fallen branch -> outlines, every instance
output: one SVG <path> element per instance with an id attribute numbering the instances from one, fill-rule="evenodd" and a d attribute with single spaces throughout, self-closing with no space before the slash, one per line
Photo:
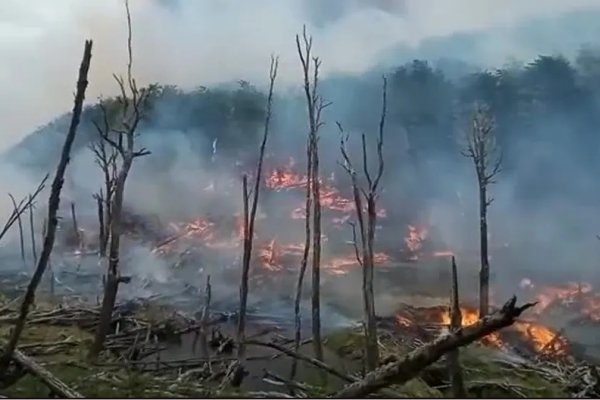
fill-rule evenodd
<path id="1" fill-rule="evenodd" d="M 306 356 L 282 346 L 272 343 L 264 342 L 253 340 L 247 340 L 244 344 L 271 348 L 279 351 L 289 356 L 297 359 L 311 364 L 347 382 L 351 383 L 357 380 L 339 371 L 319 360 Z"/>
<path id="2" fill-rule="evenodd" d="M 12 354 L 13 361 L 19 366 L 42 381 L 54 394 L 59 395 L 64 398 L 85 398 L 81 394 L 71 388 L 53 375 L 47 370 L 32 359 L 16 349 Z"/>
<path id="3" fill-rule="evenodd" d="M 416 376 L 425 368 L 438 360 L 445 354 L 452 350 L 469 344 L 505 327 L 512 325 L 519 316 L 526 310 L 538 303 L 528 303 L 520 307 L 516 307 L 516 299 L 514 295 L 498 312 L 488 316 L 467 327 L 462 328 L 455 332 L 444 335 L 436 340 L 409 353 L 402 360 L 387 364 L 366 375 L 364 379 L 346 386 L 331 397 L 338 398 L 360 398 L 393 384 L 403 384 Z"/>

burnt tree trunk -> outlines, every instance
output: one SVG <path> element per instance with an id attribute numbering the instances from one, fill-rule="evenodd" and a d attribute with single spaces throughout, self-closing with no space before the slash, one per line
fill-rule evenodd
<path id="1" fill-rule="evenodd" d="M 99 243 L 99 253 L 100 257 L 106 257 L 106 232 L 104 210 L 104 201 L 102 191 L 96 196 L 99 227 L 98 237 Z"/>
<path id="2" fill-rule="evenodd" d="M 29 217 L 30 231 L 30 235 L 32 250 L 32 254 L 34 262 L 34 264 L 37 263 L 37 248 L 35 237 L 34 215 L 33 206 L 33 200 L 31 194 L 29 197 Z"/>
<path id="3" fill-rule="evenodd" d="M 480 185 L 479 192 L 479 197 L 480 207 L 479 211 L 480 223 L 480 252 L 481 262 L 479 275 L 480 283 L 479 317 L 486 316 L 489 311 L 489 295 L 490 287 L 489 278 L 490 274 L 489 269 L 488 244 L 487 208 L 488 204 L 487 195 L 487 190 L 485 185 Z"/>
<path id="4" fill-rule="evenodd" d="M 22 223 L 21 214 L 19 211 L 19 206 L 13 196 L 9 194 L 9 196 L 13 204 L 14 210 L 14 212 L 17 216 L 17 220 L 19 233 L 20 249 L 20 253 L 24 268 L 26 265 L 25 251 L 24 236 L 23 227 Z"/>
<path id="5" fill-rule="evenodd" d="M 71 201 L 71 214 L 73 226 L 73 231 L 75 242 L 76 240 L 77 247 L 81 247 L 81 240 L 78 227 L 75 208 L 75 203 Z"/>
<path id="6" fill-rule="evenodd" d="M 366 363 L 367 371 L 375 370 L 379 363 L 379 353 L 376 322 L 373 280 L 374 276 L 374 243 L 376 222 L 377 218 L 376 213 L 376 206 L 373 192 L 367 198 L 367 238 L 365 252 L 363 258 L 363 291 L 366 333 L 365 342 L 366 340 Z"/>
<path id="7" fill-rule="evenodd" d="M 108 268 L 105 282 L 104 295 L 100 312 L 99 320 L 93 343 L 90 349 L 89 358 L 93 360 L 96 359 L 103 348 L 105 339 L 110 331 L 113 310 L 116 303 L 117 294 L 119 285 L 122 281 L 119 270 L 119 264 L 120 240 L 123 228 L 122 225 L 122 212 L 126 179 L 130 170 L 133 160 L 133 155 L 127 155 L 124 159 L 115 183 L 115 191 L 111 207 L 112 211 L 112 218 L 110 226 L 110 238 Z"/>
<path id="8" fill-rule="evenodd" d="M 305 242 L 297 281 L 295 290 L 294 309 L 295 332 L 294 337 L 294 351 L 298 352 L 301 340 L 301 329 L 302 325 L 300 309 L 302 295 L 303 283 L 308 262 L 308 257 L 310 252 L 311 242 L 311 221 L 310 221 L 312 202 L 312 150 L 310 144 L 307 144 L 307 179 L 305 197 Z M 290 373 L 290 379 L 294 381 L 297 371 L 297 359 L 293 357 Z"/>
<path id="9" fill-rule="evenodd" d="M 454 398 L 466 398 L 467 396 L 463 378 L 462 369 L 460 362 L 459 350 L 458 348 L 447 353 L 447 359 L 448 369 L 451 386 L 452 394 Z M 456 267 L 455 256 L 452 257 L 451 272 L 452 280 L 450 306 L 449 312 L 450 316 L 450 333 L 457 333 L 462 327 L 462 314 L 460 306 L 458 287 L 457 266 Z"/>
<path id="10" fill-rule="evenodd" d="M 312 170 L 312 186 L 313 208 L 313 246 L 312 269 L 312 296 L 311 300 L 312 306 L 312 323 L 313 345 L 315 354 L 315 358 L 321 361 L 323 360 L 323 351 L 321 333 L 320 298 L 320 274 L 321 252 L 321 212 L 320 191 L 318 146 L 316 137 L 312 138 L 312 159 L 313 163 Z"/>
<path id="11" fill-rule="evenodd" d="M 250 266 L 250 250 L 251 243 L 249 227 L 249 199 L 247 179 L 247 175 L 244 174 L 242 182 L 243 216 L 243 247 L 242 272 L 239 292 L 240 300 L 240 306 L 239 311 L 237 332 L 238 350 L 238 359 L 245 357 L 245 327 L 247 303 L 248 291 L 248 282 Z"/>
<path id="12" fill-rule="evenodd" d="M 58 221 L 57 216 L 60 203 L 60 195 L 64 181 L 65 172 L 69 161 L 71 149 L 74 141 L 79 123 L 88 82 L 87 77 L 91 59 L 92 41 L 86 40 L 83 57 L 79 70 L 79 74 L 71 121 L 62 150 L 60 159 L 52 185 L 48 205 L 48 225 L 44 239 L 43 248 L 34 273 L 27 287 L 20 309 L 18 318 L 7 345 L 0 359 L 0 377 L 4 377 L 25 325 L 30 306 L 33 304 L 36 290 L 47 267 L 53 248 Z"/>

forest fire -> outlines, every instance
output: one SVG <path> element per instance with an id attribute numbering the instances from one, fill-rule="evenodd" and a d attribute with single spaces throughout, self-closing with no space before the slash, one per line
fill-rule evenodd
<path id="1" fill-rule="evenodd" d="M 560 357 L 568 355 L 569 345 L 566 339 L 552 329 L 534 321 L 518 321 L 505 331 L 495 332 L 482 339 L 481 343 L 487 346 L 498 348 L 503 348 L 519 346 L 524 346 L 536 354 L 544 354 L 553 357 Z M 395 315 L 395 321 L 397 326 L 402 329 L 408 329 L 419 326 L 430 325 L 439 325 L 443 332 L 450 323 L 450 316 L 447 307 L 418 308 L 409 313 L 400 312 Z M 463 327 L 475 324 L 479 319 L 477 310 L 473 308 L 461 307 L 462 321 Z"/>
<path id="2" fill-rule="evenodd" d="M 526 278 L 521 281 L 521 287 L 530 290 L 535 291 L 535 298 L 538 303 L 535 311 L 538 315 L 557 306 L 570 308 L 574 308 L 581 318 L 590 321 L 600 321 L 600 295 L 594 293 L 592 285 L 587 282 L 569 282 L 561 286 L 543 286 L 538 288 L 530 279 Z"/>

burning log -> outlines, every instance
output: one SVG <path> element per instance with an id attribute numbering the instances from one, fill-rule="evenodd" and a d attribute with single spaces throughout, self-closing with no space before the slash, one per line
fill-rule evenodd
<path id="1" fill-rule="evenodd" d="M 503 328 L 512 325 L 519 316 L 526 310 L 533 307 L 536 303 L 528 303 L 520 307 L 516 306 L 516 297 L 513 296 L 498 312 L 485 317 L 474 324 L 460 329 L 455 332 L 444 335 L 436 340 L 413 351 L 400 360 L 385 365 L 367 374 L 363 380 L 348 385 L 333 395 L 334 398 L 362 398 L 378 390 L 393 384 L 402 384 L 415 377 L 422 370 L 439 359 L 448 352 L 471 343 Z"/>
<path id="2" fill-rule="evenodd" d="M 58 221 L 57 216 L 64 177 L 69 159 L 72 146 L 75 138 L 81 115 L 85 93 L 88 84 L 87 77 L 90 65 L 91 57 L 92 41 L 87 40 L 85 44 L 83 59 L 80 66 L 72 117 L 69 129 L 62 149 L 61 156 L 52 185 L 48 206 L 48 228 L 44 240 L 43 248 L 34 273 L 28 286 L 21 305 L 19 317 L 12 332 L 11 336 L 0 360 L 0 377 L 4 376 L 16 349 L 19 339 L 24 328 L 30 307 L 33 303 L 36 290 L 48 264 L 53 248 Z"/>

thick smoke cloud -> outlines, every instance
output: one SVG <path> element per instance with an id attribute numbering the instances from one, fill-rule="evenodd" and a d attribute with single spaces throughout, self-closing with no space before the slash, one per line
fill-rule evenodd
<path id="1" fill-rule="evenodd" d="M 436 49 L 468 50 L 470 61 L 503 62 L 510 56 L 531 56 L 540 51 L 539 44 L 561 50 L 565 43 L 581 42 L 581 19 L 573 16 L 567 25 L 576 29 L 545 29 L 543 37 L 538 37 L 535 26 L 524 30 L 534 19 L 557 18 L 565 13 L 584 10 L 597 12 L 600 6 L 595 0 L 545 0 L 543 7 L 535 0 L 503 2 L 502 7 L 486 2 L 467 0 L 449 2 L 436 0 L 374 1 L 259 0 L 250 2 L 230 1 L 132 1 L 136 66 L 136 74 L 141 82 L 175 83 L 187 88 L 238 79 L 264 82 L 269 54 L 276 53 L 281 56 L 280 84 L 297 83 L 298 69 L 293 38 L 305 22 L 315 38 L 315 51 L 327 59 L 323 67 L 324 74 L 339 72 L 361 73 L 385 60 L 399 62 L 394 50 L 400 47 L 413 53 L 429 39 L 449 37 L 456 34 L 490 30 L 491 36 L 474 47 L 439 45 Z M 100 94 L 108 95 L 116 93 L 111 73 L 124 71 L 126 26 L 122 2 L 117 0 L 101 1 L 60 0 L 51 2 L 6 0 L 0 3 L 1 56 L 4 61 L 0 71 L 3 131 L 0 137 L 0 149 L 6 149 L 35 128 L 70 108 L 75 75 L 84 38 L 95 39 L 94 61 L 92 65 L 88 100 L 93 101 Z"/>

